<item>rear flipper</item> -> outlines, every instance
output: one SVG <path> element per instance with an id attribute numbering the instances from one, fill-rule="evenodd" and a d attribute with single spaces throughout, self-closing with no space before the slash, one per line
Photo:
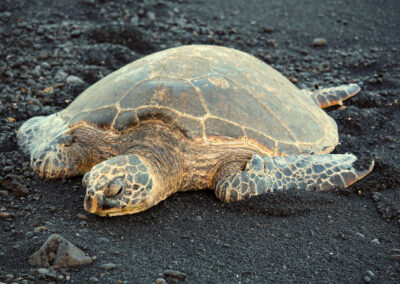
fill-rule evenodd
<path id="1" fill-rule="evenodd" d="M 312 96 L 317 104 L 322 108 L 326 108 L 332 106 L 338 105 L 342 105 L 342 102 L 358 93 L 360 91 L 360 87 L 356 84 L 350 84 L 348 85 L 344 85 L 336 87 L 329 88 L 325 88 L 314 90 L 304 90 Z"/>
<path id="2" fill-rule="evenodd" d="M 217 175 L 214 184 L 214 189 L 217 197 L 224 202 L 232 202 L 248 198 L 277 190 L 294 189 L 300 189 L 310 191 L 325 191 L 336 187 L 346 188 L 364 177 L 371 172 L 374 165 L 374 161 L 372 161 L 368 169 L 359 171 L 354 168 L 353 164 L 357 159 L 353 154 L 328 154 L 308 156 L 299 155 L 284 157 L 266 157 L 262 158 L 256 154 L 248 161 L 245 171 L 237 170 L 221 169 Z"/>

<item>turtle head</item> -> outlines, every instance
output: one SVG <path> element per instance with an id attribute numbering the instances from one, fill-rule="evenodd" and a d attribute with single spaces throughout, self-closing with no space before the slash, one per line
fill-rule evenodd
<path id="1" fill-rule="evenodd" d="M 82 182 L 86 192 L 84 203 L 84 207 L 86 211 L 102 216 L 114 216 L 137 213 L 146 210 L 160 201 L 156 201 L 153 180 L 149 172 L 149 167 L 145 165 L 142 159 L 134 155 L 122 155 L 110 159 L 98 164 L 85 174 Z"/>
<path id="2" fill-rule="evenodd" d="M 31 159 L 31 166 L 38 175 L 44 178 L 60 178 L 73 176 L 79 174 L 81 163 L 76 159 L 82 159 L 76 145 L 72 146 L 74 139 L 72 135 L 68 133 L 68 126 L 56 113 L 46 117 L 42 116 L 31 118 L 22 125 L 18 131 L 17 138 L 19 146 L 25 153 L 30 155 Z"/>

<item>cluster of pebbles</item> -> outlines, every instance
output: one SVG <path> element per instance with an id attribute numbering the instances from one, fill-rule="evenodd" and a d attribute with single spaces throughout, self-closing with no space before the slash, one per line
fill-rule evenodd
<path id="1" fill-rule="evenodd" d="M 372 199 L 383 220 L 400 226 L 400 155 L 398 151 L 400 144 L 400 64 L 392 59 L 400 56 L 398 48 L 385 42 L 368 45 L 334 46 L 329 40 L 329 30 L 324 34 L 306 35 L 301 43 L 291 41 L 287 35 L 291 30 L 278 29 L 268 24 L 252 21 L 247 24 L 234 20 L 238 12 L 234 10 L 231 16 L 207 16 L 196 15 L 197 4 L 188 4 L 184 1 L 151 0 L 147 1 L 128 1 L 75 0 L 65 5 L 44 1 L 50 5 L 37 6 L 33 3 L 15 0 L 0 2 L 0 221 L 2 225 L 0 231 L 0 281 L 7 283 L 35 283 L 40 280 L 52 282 L 73 280 L 75 270 L 67 265 L 63 267 L 47 263 L 37 263 L 35 268 L 9 259 L 10 247 L 18 261 L 26 259 L 44 243 L 49 235 L 56 232 L 58 227 L 46 216 L 37 216 L 46 189 L 59 186 L 67 188 L 72 195 L 80 193 L 79 181 L 61 181 L 54 183 L 41 181 L 31 170 L 28 157 L 17 148 L 15 133 L 25 120 L 33 116 L 48 115 L 63 109 L 86 88 L 111 72 L 134 60 L 158 50 L 185 44 L 197 43 L 222 45 L 237 48 L 251 53 L 280 71 L 300 88 L 310 88 L 354 82 L 362 85 L 362 93 L 351 100 L 351 105 L 329 110 L 331 115 L 338 123 L 341 143 L 335 151 L 340 152 L 352 152 L 360 156 L 366 155 L 376 160 L 374 172 L 366 179 L 353 187 L 353 191 Z M 88 233 L 88 219 L 86 215 L 76 213 L 81 204 L 82 195 L 61 202 L 75 202 L 73 206 L 49 204 L 45 209 L 48 214 L 57 216 L 57 222 L 68 224 L 80 235 Z M 99 282 L 102 278 L 119 283 L 123 283 L 116 274 L 109 274 L 119 267 L 118 263 L 102 262 L 92 257 L 89 262 L 96 261 L 98 274 L 74 281 L 76 283 Z M 163 269 L 159 275 L 149 272 L 157 283 L 185 281 L 185 273 L 171 269 Z M 366 282 L 372 281 L 376 275 L 370 270 L 360 277 Z M 400 258 L 399 248 L 394 247 L 389 257 L 398 262 Z M 108 246 L 110 241 L 101 237 L 95 240 L 101 246 Z M 5 265 L 4 261 L 10 261 L 21 267 Z M 342 24 L 347 26 L 349 22 L 338 17 Z M 109 253 L 101 251 L 97 255 L 103 256 Z"/>

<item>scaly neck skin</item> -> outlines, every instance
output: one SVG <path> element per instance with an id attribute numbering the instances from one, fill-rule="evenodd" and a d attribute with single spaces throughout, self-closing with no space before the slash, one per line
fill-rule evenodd
<path id="1" fill-rule="evenodd" d="M 254 153 L 258 153 L 258 151 L 242 144 L 218 145 L 197 145 L 192 143 L 179 132 L 170 129 L 169 127 L 158 121 L 148 121 L 143 123 L 138 127 L 119 135 L 93 127 L 87 126 L 74 130 L 74 137 L 78 134 L 79 138 L 75 139 L 84 147 L 90 149 L 93 165 L 115 156 L 125 154 L 135 154 L 147 160 L 151 165 L 155 176 L 160 179 L 160 184 L 164 184 L 161 195 L 169 195 L 177 191 L 183 191 L 197 189 L 206 189 L 212 187 L 215 175 L 222 166 L 230 164 L 230 168 L 243 169 L 248 161 Z"/>

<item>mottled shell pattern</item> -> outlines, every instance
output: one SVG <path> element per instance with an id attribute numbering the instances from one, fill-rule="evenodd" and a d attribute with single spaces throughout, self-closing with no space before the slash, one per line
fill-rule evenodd
<path id="1" fill-rule="evenodd" d="M 249 54 L 230 48 L 202 45 L 192 45 L 174 48 L 155 53 L 137 60 L 114 72 L 90 87 L 72 102 L 67 108 L 57 115 L 70 126 L 83 121 L 116 133 L 123 133 L 139 125 L 143 120 L 155 120 L 160 121 L 183 133 L 186 137 L 199 144 L 218 143 L 247 144 L 257 148 L 273 156 L 303 153 L 322 153 L 329 152 L 338 144 L 337 125 L 314 101 L 309 95 L 300 90 L 276 70 Z"/>

